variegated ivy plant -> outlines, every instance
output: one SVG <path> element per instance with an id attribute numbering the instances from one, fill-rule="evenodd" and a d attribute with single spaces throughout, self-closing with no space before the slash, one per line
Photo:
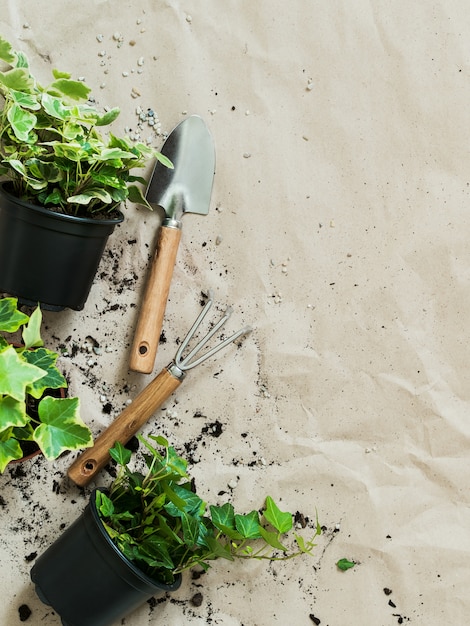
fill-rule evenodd
<path id="1" fill-rule="evenodd" d="M 62 397 L 57 398 L 47 394 L 46 390 L 67 388 L 67 381 L 56 365 L 58 354 L 43 347 L 40 331 L 42 315 L 39 307 L 29 316 L 18 309 L 16 298 L 2 298 L 0 302 L 0 394 L 0 474 L 4 471 L 9 462 L 24 457 L 21 443 L 34 441 L 48 460 L 53 460 L 65 451 L 89 447 L 93 445 L 91 432 L 79 417 L 79 399 Z M 16 332 L 21 332 L 24 346 L 9 342 Z"/>
<path id="2" fill-rule="evenodd" d="M 131 453 L 118 442 L 109 452 L 119 467 L 117 476 L 108 492 L 97 490 L 96 497 L 97 510 L 110 537 L 124 555 L 149 576 L 167 584 L 173 583 L 177 575 L 191 567 L 199 566 L 207 571 L 211 561 L 221 558 L 229 560 L 246 559 L 285 560 L 305 554 L 312 554 L 315 537 L 321 534 L 319 522 L 315 521 L 313 537 L 307 540 L 297 533 L 293 535 L 294 546 L 290 549 L 285 538 L 293 529 L 293 515 L 280 509 L 269 495 L 262 511 L 254 510 L 246 514 L 237 514 L 229 501 L 219 506 L 207 504 L 195 491 L 194 484 L 187 472 L 187 463 L 162 436 L 139 437 L 139 440 L 146 447 L 144 456 L 147 468 L 145 474 L 130 467 Z"/>
<path id="3" fill-rule="evenodd" d="M 137 183 L 145 184 L 145 179 L 131 174 L 131 169 L 144 167 L 150 159 L 155 158 L 172 168 L 171 162 L 157 151 L 143 143 L 117 137 L 110 132 L 106 140 L 99 130 L 115 121 L 120 111 L 116 108 L 100 113 L 88 98 L 91 90 L 83 81 L 73 80 L 69 73 L 53 70 L 53 81 L 44 88 L 31 73 L 28 58 L 20 51 L 16 51 L 0 34 L 0 94 L 4 100 L 0 113 L 0 175 L 6 175 L 11 183 L 12 193 L 25 200 L 70 215 L 93 217 L 95 213 L 110 212 L 127 199 L 150 208 Z"/>

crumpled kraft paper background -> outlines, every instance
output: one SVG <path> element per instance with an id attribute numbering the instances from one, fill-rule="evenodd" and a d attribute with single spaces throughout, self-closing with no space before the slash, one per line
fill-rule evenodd
<path id="1" fill-rule="evenodd" d="M 255 328 L 240 347 L 232 346 L 194 371 L 143 430 L 167 435 L 175 446 L 192 446 L 191 470 L 203 495 L 214 503 L 230 499 L 240 511 L 261 507 L 266 493 L 313 521 L 317 512 L 324 530 L 315 557 L 283 563 L 218 563 L 199 581 L 186 577 L 181 588 L 162 604 L 147 603 L 123 622 L 132 625 L 220 624 L 226 626 L 323 625 L 466 625 L 469 612 L 469 413 L 468 322 L 470 318 L 469 185 L 470 18 L 464 1 L 424 3 L 370 1 L 345 2 L 205 1 L 1 1 L 0 32 L 25 53 L 45 83 L 55 67 L 87 80 L 100 107 L 119 106 L 122 113 L 113 126 L 116 134 L 139 133 L 137 111 L 154 110 L 165 134 L 190 113 L 204 117 L 216 144 L 217 165 L 209 215 L 187 215 L 164 322 L 165 343 L 160 344 L 154 375 L 172 360 L 178 344 L 198 314 L 201 291 L 212 289 L 216 297 L 215 317 L 229 304 L 235 309 L 226 331 L 250 324 Z M 61 359 L 73 392 L 81 396 L 82 416 L 97 435 L 152 378 L 128 371 L 129 351 L 161 215 L 130 204 L 124 224 L 113 233 L 84 311 L 44 314 L 49 345 L 67 352 Z M 9 470 L 1 478 L 1 625 L 17 624 L 22 603 L 31 609 L 30 626 L 61 624 L 59 618 L 36 597 L 28 575 L 33 561 L 84 508 L 88 495 L 66 480 L 71 455 L 52 463 L 33 461 L 23 474 Z M 159 148 L 164 139 L 144 123 L 140 136 Z M 334 564 L 343 556 L 357 562 L 353 569 L 341 573 Z M 111 477 L 103 471 L 95 484 L 108 485 Z M 190 601 L 198 591 L 203 597 L 199 607 Z"/>

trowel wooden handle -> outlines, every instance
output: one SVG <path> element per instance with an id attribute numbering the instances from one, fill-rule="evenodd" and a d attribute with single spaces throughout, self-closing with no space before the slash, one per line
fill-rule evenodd
<path id="1" fill-rule="evenodd" d="M 163 323 L 163 319 L 182 231 L 178 228 L 161 226 L 156 252 L 153 258 L 135 333 L 130 360 L 130 369 L 142 373 L 152 373 Z"/>
<path id="2" fill-rule="evenodd" d="M 182 379 L 174 376 L 166 367 L 135 399 L 113 422 L 107 429 L 103 431 L 95 441 L 94 446 L 85 450 L 68 469 L 68 475 L 78 486 L 86 486 L 110 459 L 109 450 L 118 441 L 124 445 L 145 423 L 155 411 L 171 394 L 180 384 Z"/>

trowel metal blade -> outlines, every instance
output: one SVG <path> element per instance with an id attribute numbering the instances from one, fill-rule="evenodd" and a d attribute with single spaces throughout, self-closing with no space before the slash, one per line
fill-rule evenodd
<path id="1" fill-rule="evenodd" d="M 196 115 L 192 115 L 177 125 L 169 135 L 160 151 L 173 163 L 175 169 L 170 169 L 157 160 L 147 189 L 146 198 L 150 204 L 156 204 L 163 208 L 167 218 L 179 219 L 183 213 L 190 212 L 204 215 L 208 213 L 215 170 L 215 150 L 212 137 L 202 118 Z"/>

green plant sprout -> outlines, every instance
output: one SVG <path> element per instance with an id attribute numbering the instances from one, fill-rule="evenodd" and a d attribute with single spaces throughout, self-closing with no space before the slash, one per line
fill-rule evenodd
<path id="1" fill-rule="evenodd" d="M 312 555 L 315 538 L 322 533 L 317 519 L 313 538 L 306 540 L 294 532 L 295 549 L 289 550 L 283 536 L 293 530 L 293 517 L 291 513 L 281 511 L 271 496 L 267 496 L 262 512 L 254 510 L 247 514 L 237 514 L 231 502 L 220 506 L 208 505 L 195 492 L 187 470 L 187 461 L 179 456 L 165 438 L 158 436 L 138 437 L 145 448 L 146 475 L 130 469 L 131 452 L 118 443 L 110 450 L 110 455 L 118 465 L 118 473 L 108 493 L 96 491 L 96 505 L 107 532 L 120 551 L 139 568 L 151 577 L 168 584 L 172 583 L 178 574 L 197 565 L 206 570 L 210 567 L 209 562 L 220 558 L 232 561 L 236 559 L 264 559 L 272 561 L 284 561 L 305 554 Z M 161 453 L 153 443 L 164 449 Z"/>

